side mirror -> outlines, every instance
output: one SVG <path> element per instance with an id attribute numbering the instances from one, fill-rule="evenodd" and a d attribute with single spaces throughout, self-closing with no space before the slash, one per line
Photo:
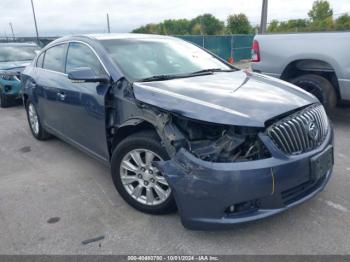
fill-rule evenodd
<path id="1" fill-rule="evenodd" d="M 108 82 L 109 80 L 108 76 L 97 76 L 91 68 L 87 67 L 80 67 L 82 68 L 77 68 L 69 72 L 68 73 L 68 78 L 74 82 Z"/>

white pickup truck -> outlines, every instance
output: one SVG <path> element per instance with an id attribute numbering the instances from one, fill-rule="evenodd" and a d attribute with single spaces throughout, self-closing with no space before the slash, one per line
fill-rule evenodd
<path id="1" fill-rule="evenodd" d="M 350 32 L 329 32 L 325 33 L 307 33 L 285 34 L 277 34 L 257 35 L 254 40 L 252 51 L 252 69 L 256 72 L 279 78 L 292 83 L 315 95 L 324 105 L 327 110 L 332 110 L 340 100 L 350 100 Z"/>

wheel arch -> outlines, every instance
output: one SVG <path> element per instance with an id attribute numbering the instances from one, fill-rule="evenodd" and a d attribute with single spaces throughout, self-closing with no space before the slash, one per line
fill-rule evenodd
<path id="1" fill-rule="evenodd" d="M 302 75 L 309 74 L 314 74 L 319 75 L 327 79 L 332 85 L 336 92 L 337 98 L 340 99 L 340 92 L 338 80 L 335 68 L 328 62 L 323 60 L 317 59 L 297 59 L 292 61 L 286 66 L 281 75 L 280 79 L 287 81 L 291 81 L 292 79 Z"/>
<path id="2" fill-rule="evenodd" d="M 121 141 L 127 137 L 133 134 L 143 131 L 149 130 L 153 131 L 159 136 L 157 132 L 156 127 L 151 123 L 143 119 L 131 119 L 122 124 L 121 126 L 117 128 L 114 135 L 113 136 L 110 148 L 111 155 L 112 154 L 114 150 Z"/>
<path id="3" fill-rule="evenodd" d="M 28 94 L 24 93 L 22 95 L 23 103 L 24 107 L 26 107 L 28 99 L 29 95 L 28 97 Z"/>

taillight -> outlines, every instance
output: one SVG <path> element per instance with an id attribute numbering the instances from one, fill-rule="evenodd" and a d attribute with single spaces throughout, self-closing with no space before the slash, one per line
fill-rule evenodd
<path id="1" fill-rule="evenodd" d="M 257 40 L 255 40 L 253 41 L 252 50 L 252 59 L 251 57 L 252 62 L 260 62 L 260 51 L 259 44 Z"/>

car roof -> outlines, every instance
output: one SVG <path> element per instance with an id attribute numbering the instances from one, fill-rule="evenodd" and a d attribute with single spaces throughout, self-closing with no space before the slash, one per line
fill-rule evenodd
<path id="1" fill-rule="evenodd" d="M 147 34 L 127 33 L 106 33 L 102 34 L 89 34 L 81 35 L 92 39 L 100 40 L 104 40 L 123 39 L 143 39 L 147 38 L 150 39 L 169 38 L 174 38 L 172 37 L 163 35 Z"/>
<path id="2" fill-rule="evenodd" d="M 61 37 L 51 42 L 41 50 L 45 50 L 57 44 L 59 44 L 63 42 L 76 41 L 96 41 L 111 40 L 132 39 L 177 39 L 177 38 L 170 36 L 161 35 L 149 34 L 126 33 L 125 33 L 106 33 L 102 34 L 85 34 L 69 35 Z"/>

